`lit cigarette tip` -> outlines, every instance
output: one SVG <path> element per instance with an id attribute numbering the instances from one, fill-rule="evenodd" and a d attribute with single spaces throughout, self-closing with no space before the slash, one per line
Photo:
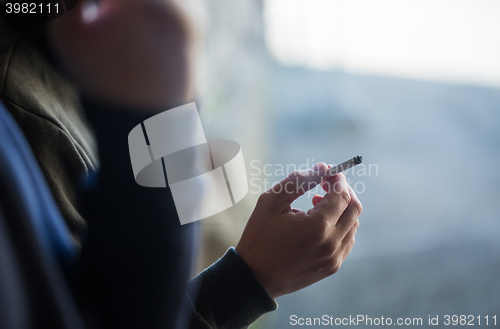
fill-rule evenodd
<path id="1" fill-rule="evenodd" d="M 362 156 L 357 156 L 355 158 L 354 156 L 354 161 L 357 165 L 358 164 L 362 163 Z"/>

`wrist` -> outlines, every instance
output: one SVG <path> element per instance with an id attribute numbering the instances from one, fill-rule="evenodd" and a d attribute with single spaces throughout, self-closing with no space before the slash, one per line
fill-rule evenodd
<path id="1" fill-rule="evenodd" d="M 255 257 L 255 253 L 248 252 L 238 244 L 235 249 L 235 250 L 238 255 L 245 263 L 262 286 L 273 299 L 274 299 L 283 295 L 277 288 L 277 285 L 273 283 L 273 281 L 270 276 L 263 268 L 264 266 L 263 262 L 259 261 L 258 257 Z"/>

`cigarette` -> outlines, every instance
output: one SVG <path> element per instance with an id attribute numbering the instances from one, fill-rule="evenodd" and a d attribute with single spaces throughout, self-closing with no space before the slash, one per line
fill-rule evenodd
<path id="1" fill-rule="evenodd" d="M 355 166 L 361 163 L 362 163 L 362 156 L 357 156 L 350 159 L 329 169 L 326 176 L 329 177 L 339 173 Z"/>

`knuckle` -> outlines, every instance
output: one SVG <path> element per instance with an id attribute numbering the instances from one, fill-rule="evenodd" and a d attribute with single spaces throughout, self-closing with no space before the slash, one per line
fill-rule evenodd
<path id="1" fill-rule="evenodd" d="M 343 190 L 339 193 L 341 197 L 341 198 L 346 205 L 348 205 L 351 201 L 351 197 L 347 190 Z"/>
<path id="2" fill-rule="evenodd" d="M 328 263 L 327 267 L 326 268 L 326 274 L 329 276 L 334 274 L 338 272 L 342 264 L 340 260 L 336 258 L 332 258 Z"/>
<path id="3" fill-rule="evenodd" d="M 350 231 L 355 234 L 356 234 L 356 233 L 359 228 L 359 219 L 355 218 L 357 219 L 354 219 L 353 223 L 350 229 L 348 230 Z"/>
<path id="4" fill-rule="evenodd" d="M 358 216 L 362 213 L 363 209 L 363 207 L 360 201 L 358 200 L 353 200 L 351 203 L 354 208 L 355 212 Z M 358 224 L 359 226 L 359 223 Z"/>

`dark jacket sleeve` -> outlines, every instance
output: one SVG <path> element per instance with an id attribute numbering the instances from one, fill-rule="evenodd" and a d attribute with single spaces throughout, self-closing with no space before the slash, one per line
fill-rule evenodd
<path id="1" fill-rule="evenodd" d="M 129 157 L 128 144 L 128 134 L 131 129 L 152 115 L 138 114 L 126 108 L 86 99 L 84 105 L 89 119 L 93 125 L 98 141 L 101 169 L 92 186 L 88 187 L 84 199 L 88 229 L 88 235 L 83 243 L 81 285 L 86 304 L 91 305 L 98 321 L 105 328 L 187 328 L 191 322 L 191 328 L 240 328 L 248 325 L 264 313 L 276 309 L 276 304 L 257 280 L 243 260 L 231 249 L 217 262 L 188 283 L 194 260 L 197 236 L 197 223 L 180 225 L 171 193 L 169 188 L 146 188 L 135 183 Z"/>
<path id="2" fill-rule="evenodd" d="M 240 257 L 232 246 L 224 256 L 188 283 L 187 293 L 195 306 L 195 315 L 191 328 L 240 328 L 249 326 L 263 314 L 277 309 L 277 304 L 256 278 L 245 262 Z"/>

